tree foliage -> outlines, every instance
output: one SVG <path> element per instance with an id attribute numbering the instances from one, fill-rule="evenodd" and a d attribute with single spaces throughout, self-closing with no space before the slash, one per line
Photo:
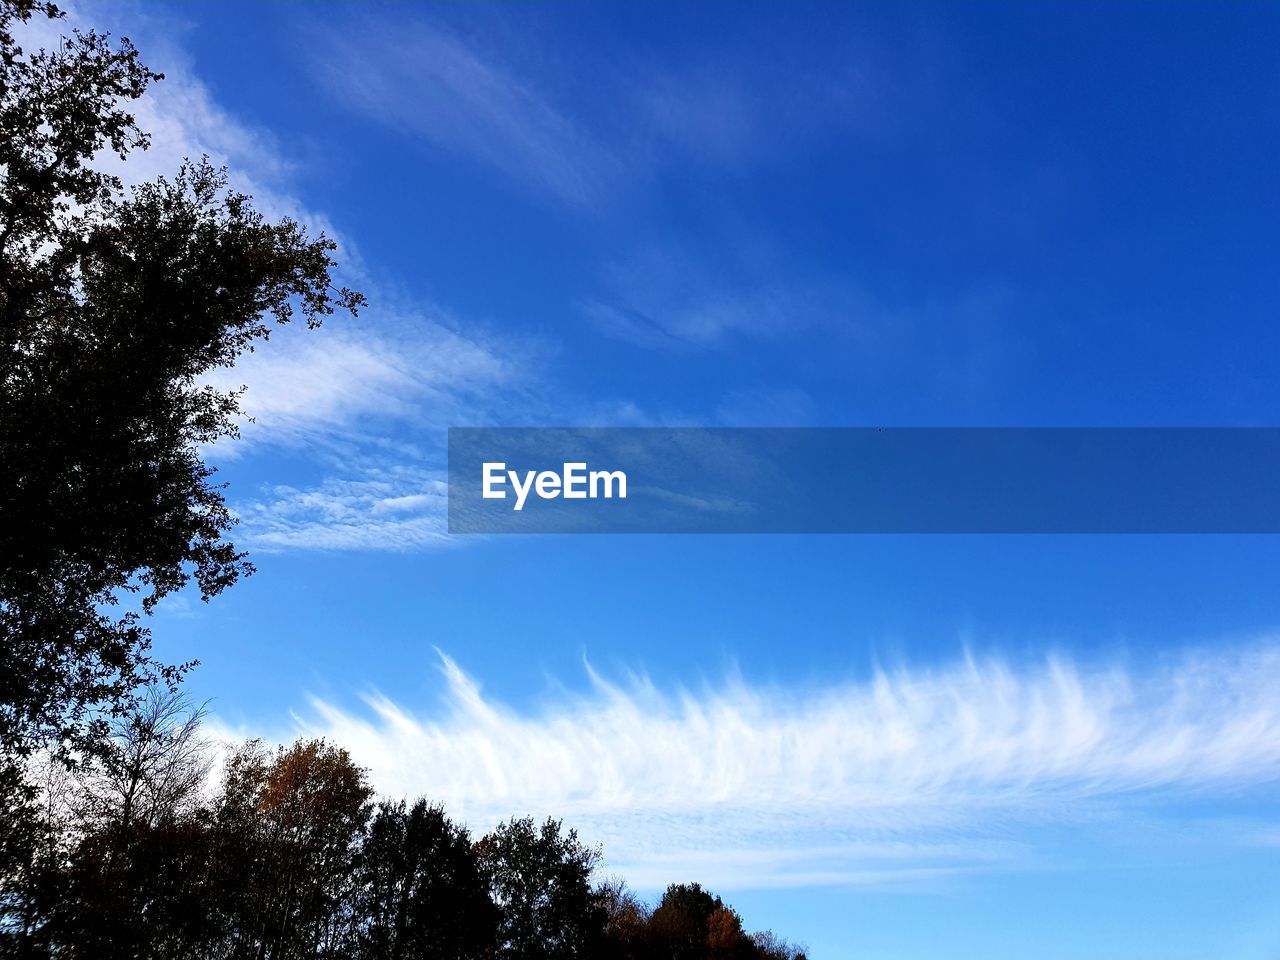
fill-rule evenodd
<path id="1" fill-rule="evenodd" d="M 124 158 L 148 143 L 127 107 L 161 77 L 144 66 L 130 42 L 71 29 L 57 50 L 22 51 L 15 39 L 16 25 L 35 16 L 59 16 L 55 6 L 22 0 L 0 3 L 0 504 L 0 747 L 8 758 L 47 748 L 84 751 L 100 741 L 111 712 L 122 710 L 143 681 L 175 675 L 148 657 L 150 634 L 142 618 L 160 599 L 192 581 L 207 600 L 252 569 L 226 536 L 234 522 L 201 452 L 205 444 L 236 432 L 238 394 L 213 390 L 203 379 L 269 335 L 271 325 L 299 318 L 312 325 L 337 309 L 358 309 L 363 297 L 331 283 L 333 241 L 308 235 L 294 220 L 268 221 L 206 160 L 189 160 L 173 176 L 125 190 L 119 177 L 99 169 L 101 152 Z"/>
<path id="2" fill-rule="evenodd" d="M 409 806 L 402 802 L 380 802 L 364 839 L 357 872 L 355 914 L 360 918 L 354 955 L 365 960 L 462 960 L 483 955 L 497 939 L 499 911 L 490 896 L 489 883 L 479 855 L 466 830 L 452 823 L 441 807 L 421 799 Z"/>
<path id="3" fill-rule="evenodd" d="M 293 960 L 304 957 L 350 960 L 674 960 L 803 960 L 803 953 L 768 933 L 749 936 L 735 910 L 697 884 L 672 885 L 653 910 L 618 882 L 595 883 L 599 854 L 556 820 L 511 819 L 478 840 L 427 800 L 372 802 L 367 776 L 343 750 L 316 739 L 274 749 L 254 740 L 227 755 L 220 783 L 190 791 L 186 772 L 207 770 L 211 748 L 198 734 L 201 710 L 159 690 L 113 728 L 111 748 L 68 776 L 51 763 L 42 851 L 0 908 L 0 956 L 78 958 L 127 957 L 142 960 Z"/>
<path id="4" fill-rule="evenodd" d="M 605 917 L 599 894 L 591 886 L 590 877 L 600 855 L 598 851 L 581 844 L 575 830 L 564 830 L 561 822 L 550 818 L 538 826 L 531 817 L 509 820 L 479 842 L 479 851 L 501 914 L 498 939 L 499 956 L 508 960 L 568 960 L 593 957 Z"/>
<path id="5" fill-rule="evenodd" d="M 312 739 L 272 753 L 253 741 L 230 758 L 216 817 L 225 876 L 237 875 L 242 879 L 219 890 L 231 938 L 227 956 L 279 960 L 318 955 L 340 955 L 348 940 L 352 882 L 359 843 L 371 812 L 371 791 L 364 771 L 354 765 L 345 751 Z"/>

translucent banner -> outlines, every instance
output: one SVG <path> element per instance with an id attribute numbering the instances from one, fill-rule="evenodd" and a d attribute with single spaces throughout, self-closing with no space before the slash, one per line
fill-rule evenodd
<path id="1" fill-rule="evenodd" d="M 454 428 L 449 431 L 449 531 L 460 533 L 1280 533 L 1280 428 Z"/>

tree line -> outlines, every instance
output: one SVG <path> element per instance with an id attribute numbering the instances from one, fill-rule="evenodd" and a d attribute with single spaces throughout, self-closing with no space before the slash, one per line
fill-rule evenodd
<path id="1" fill-rule="evenodd" d="M 618 881 L 595 881 L 600 854 L 556 819 L 513 818 L 477 838 L 436 803 L 375 798 L 366 773 L 340 748 L 315 738 L 273 749 L 256 740 L 241 745 L 216 764 L 211 746 L 200 737 L 200 715 L 177 692 L 153 686 L 131 714 L 114 722 L 105 750 L 71 768 L 48 760 L 41 765 L 42 813 L 29 840 L 30 857 L 5 887 L 0 907 L 0 955 L 27 958 L 174 960 L 293 960 L 297 958 L 349 958 L 353 960 L 650 960 L 804 960 L 804 953 L 769 933 L 748 934 L 737 911 L 696 883 L 670 886 L 652 908 Z"/>

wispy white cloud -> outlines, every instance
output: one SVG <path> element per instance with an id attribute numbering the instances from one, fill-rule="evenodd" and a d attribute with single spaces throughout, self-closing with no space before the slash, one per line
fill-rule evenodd
<path id="1" fill-rule="evenodd" d="M 273 335 L 268 348 L 245 356 L 232 370 L 219 371 L 213 382 L 222 389 L 244 389 L 241 409 L 253 422 L 243 422 L 239 439 L 217 442 L 210 455 L 225 461 L 276 448 L 301 454 L 310 466 L 289 482 L 238 488 L 232 503 L 240 522 L 236 540 L 255 550 L 274 551 L 302 549 L 402 551 L 432 548 L 446 544 L 446 427 L 485 423 L 521 402 L 531 376 L 525 359 L 537 349 L 517 339 L 492 337 L 478 328 L 463 334 L 445 313 L 374 308 L 372 320 L 328 325 L 317 331 L 290 329 Z"/>
<path id="2" fill-rule="evenodd" d="M 370 479 L 327 478 L 309 489 L 278 484 L 240 507 L 240 518 L 245 528 L 244 542 L 257 550 L 272 551 L 295 549 L 348 550 L 410 550 L 447 545 L 445 517 L 447 482 L 441 474 L 426 470 L 403 469 Z"/>
<path id="3" fill-rule="evenodd" d="M 423 23 L 399 23 L 393 28 L 362 28 L 352 32 L 320 31 L 324 56 L 320 71 L 335 95 L 381 121 L 443 149 L 483 163 L 515 179 L 575 205 L 590 206 L 599 201 L 605 182 L 615 178 L 619 159 L 579 123 L 562 110 L 546 92 L 502 63 L 501 59 L 466 44 L 446 30 Z"/>
<path id="4" fill-rule="evenodd" d="M 244 427 L 242 443 L 285 443 L 314 440 L 325 435 L 356 436 L 355 428 L 371 418 L 410 420 L 418 427 L 438 427 L 465 417 L 469 404 L 489 391 L 512 387 L 525 375 L 516 357 L 517 343 L 490 337 L 477 329 L 464 334 L 438 310 L 434 316 L 422 310 L 397 311 L 381 301 L 358 323 L 339 316 L 317 331 L 289 327 L 273 334 L 265 348 L 244 355 L 234 368 L 216 371 L 211 381 L 221 389 L 244 389 L 242 411 L 255 422 Z"/>
<path id="5" fill-rule="evenodd" d="M 612 302 L 587 298 L 579 305 L 584 315 L 603 333 L 645 347 L 696 347 L 720 344 L 734 334 L 780 338 L 812 330 L 819 322 L 837 320 L 842 314 L 856 320 L 857 314 L 847 313 L 830 299 L 830 291 L 769 285 L 733 290 L 730 285 L 710 287 L 687 287 L 674 296 L 664 296 L 672 287 L 630 281 L 624 286 L 629 293 Z"/>
<path id="6" fill-rule="evenodd" d="M 604 268 L 593 292 L 576 303 L 584 321 L 606 336 L 641 348 L 693 359 L 715 355 L 738 359 L 765 348 L 770 359 L 760 380 L 735 386 L 710 410 L 703 410 L 697 420 L 705 424 L 712 418 L 727 425 L 806 425 L 821 419 L 832 425 L 876 419 L 937 421 L 940 409 L 961 423 L 991 418 L 1008 383 L 1029 363 L 1032 348 L 1020 326 L 1021 301 L 1009 286 L 991 281 L 926 299 L 912 299 L 801 263 L 749 225 L 740 225 L 710 244 L 672 238 L 664 247 L 646 246 Z"/>
<path id="7" fill-rule="evenodd" d="M 886 117 L 902 97 L 890 87 L 882 60 L 885 52 L 862 40 L 844 37 L 838 53 L 809 38 L 784 43 L 769 57 L 761 57 L 757 47 L 727 38 L 711 48 L 700 44 L 693 59 L 668 54 L 662 61 L 629 61 L 619 71 L 616 99 L 622 101 L 626 126 L 633 138 L 629 154 L 647 157 L 651 169 L 675 168 L 732 177 L 811 153 L 833 138 L 851 137 L 860 143 L 883 136 Z"/>
<path id="8" fill-rule="evenodd" d="M 347 426 L 362 415 L 403 416 L 410 408 L 410 399 L 421 388 L 398 354 L 376 338 L 326 335 L 308 335 L 288 344 L 289 337 L 278 334 L 271 348 L 246 355 L 233 369 L 218 370 L 211 381 L 220 389 L 245 390 L 241 404 L 244 415 L 253 419 L 255 426 L 246 428 L 249 441 L 278 441 L 292 437 L 304 437 L 313 430 Z"/>
<path id="9" fill-rule="evenodd" d="M 518 813 L 562 816 L 605 845 L 610 865 L 644 887 L 695 876 L 720 887 L 858 883 L 924 883 L 961 871 L 1021 866 L 1037 859 L 1035 823 L 1080 824 L 1115 802 L 1153 804 L 1280 782 L 1280 642 L 1247 648 L 1190 654 L 1157 664 L 1084 666 L 1059 658 L 1028 666 L 972 657 L 947 668 L 881 671 L 870 678 L 803 690 L 749 685 L 740 679 L 699 691 L 665 691 L 640 678 L 619 686 L 590 671 L 590 692 L 560 696 L 534 711 L 520 711 L 489 698 L 455 662 L 443 656 L 444 707 L 424 714 L 374 694 L 359 712 L 316 698 L 291 732 L 325 736 L 349 748 L 384 792 L 430 795 L 480 829 Z"/>
<path id="10" fill-rule="evenodd" d="M 600 211 L 635 192 L 647 192 L 670 171 L 690 168 L 730 173 L 789 156 L 817 139 L 853 129 L 879 129 L 886 91 L 864 48 L 850 65 L 847 48 L 838 58 L 826 50 L 823 69 L 812 69 L 803 50 L 789 51 L 794 59 L 775 65 L 761 61 L 757 48 L 730 43 L 726 50 L 699 50 L 696 58 L 637 56 L 634 46 L 619 50 L 557 47 L 556 38 L 534 29 L 508 30 L 479 13 L 473 18 L 440 11 L 429 19 L 397 12 L 393 19 L 364 15 L 360 20 L 314 26 L 309 43 L 313 66 L 335 99 L 390 128 L 489 169 L 532 192 L 577 209 Z M 474 21 L 469 30 L 458 29 L 452 21 Z"/>

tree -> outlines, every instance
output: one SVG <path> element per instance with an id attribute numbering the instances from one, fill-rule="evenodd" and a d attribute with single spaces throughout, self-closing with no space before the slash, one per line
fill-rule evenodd
<path id="1" fill-rule="evenodd" d="M 230 759 L 216 815 L 215 896 L 226 913 L 230 941 L 217 956 L 274 960 L 322 956 L 348 956 L 353 935 L 354 874 L 358 847 L 371 813 L 371 792 L 365 772 L 351 761 L 347 751 L 310 739 L 270 753 L 255 741 L 245 745 Z"/>
<path id="2" fill-rule="evenodd" d="M 740 916 L 731 908 L 725 906 L 717 909 L 708 917 L 706 943 L 708 955 L 719 960 L 731 960 L 735 958 L 752 957 L 755 953 L 752 942 L 744 933 Z"/>
<path id="3" fill-rule="evenodd" d="M 72 827 L 68 799 L 74 787 L 73 776 L 62 763 L 47 757 L 41 757 L 26 765 L 25 769 L 0 764 L 0 774 L 7 770 L 26 777 L 18 782 L 19 790 L 34 789 L 40 803 L 26 803 L 19 807 L 20 816 L 7 816 L 7 830 L 0 831 L 0 957 L 30 957 L 39 955 L 31 950 L 48 901 L 40 895 L 48 887 L 47 879 L 60 871 L 75 832 Z"/>
<path id="4" fill-rule="evenodd" d="M 20 956 L 47 956 L 80 960 L 95 960 L 102 957 L 129 957 L 138 960 L 175 960 L 201 956 L 203 946 L 216 940 L 220 917 L 210 911 L 207 897 L 213 838 L 203 817 L 192 816 L 150 823 L 143 820 L 104 822 L 78 839 L 64 860 L 46 866 L 32 892 L 38 921 L 27 934 Z"/>
<path id="5" fill-rule="evenodd" d="M 93 756 L 77 766 L 73 778 L 77 786 L 70 799 L 77 821 L 85 830 L 113 825 L 127 828 L 134 825 L 153 826 L 178 821 L 194 811 L 211 766 L 209 752 L 198 731 L 206 710 L 191 703 L 184 695 L 164 685 L 154 685 L 146 689 L 133 711 L 113 721 L 111 737 Z"/>
<path id="6" fill-rule="evenodd" d="M 603 954 L 616 960 L 639 960 L 647 956 L 648 929 L 651 913 L 645 904 L 631 891 L 622 880 L 610 880 L 600 885 L 597 890 L 605 916 L 604 936 L 607 947 Z"/>
<path id="7" fill-rule="evenodd" d="M 706 955 L 711 918 L 725 907 L 723 901 L 702 888 L 699 883 L 669 885 L 653 914 L 650 925 L 654 941 L 660 945 L 663 955 L 682 960 L 695 960 Z"/>
<path id="8" fill-rule="evenodd" d="M 538 828 L 531 817 L 507 821 L 478 843 L 481 859 L 489 875 L 493 897 L 501 912 L 498 955 L 509 960 L 570 960 L 593 957 L 603 935 L 605 913 L 600 895 L 591 887 L 590 879 L 600 853 L 581 844 L 575 830 L 564 831 L 561 822 L 550 818 Z"/>
<path id="9" fill-rule="evenodd" d="M 24 52 L 13 39 L 16 25 L 35 16 L 60 17 L 54 5 L 26 0 L 0 0 L 0 505 L 0 747 L 8 764 L 10 814 L 20 799 L 15 764 L 43 747 L 71 754 L 100 744 L 112 711 L 121 713 L 144 681 L 173 680 L 181 669 L 157 664 L 148 655 L 150 635 L 143 618 L 165 596 L 192 581 L 206 601 L 252 570 L 247 560 L 225 537 L 234 522 L 200 452 L 206 443 L 236 433 L 239 393 L 214 391 L 203 378 L 268 337 L 272 325 L 299 317 L 312 326 L 338 308 L 356 311 L 364 297 L 331 282 L 333 241 L 310 236 L 294 221 L 267 222 L 206 160 L 187 161 L 175 175 L 125 191 L 119 178 L 95 168 L 94 155 L 105 149 L 123 158 L 148 142 L 126 107 L 162 76 L 144 67 L 130 42 L 72 30 L 58 50 Z"/>
<path id="10" fill-rule="evenodd" d="M 441 808 L 420 799 L 408 808 L 404 801 L 380 803 L 369 826 L 358 861 L 355 912 L 359 925 L 357 957 L 366 960 L 467 960 L 488 956 L 497 935 L 498 912 L 489 896 L 488 885 L 476 851 L 466 830 L 453 824 Z"/>
<path id="11" fill-rule="evenodd" d="M 807 960 L 806 948 L 792 944 L 769 931 L 763 931 L 752 936 L 759 957 L 763 960 Z"/>
<path id="12" fill-rule="evenodd" d="M 22 920 L 21 929 L 13 931 L 14 953 L 25 956 L 182 958 L 210 937 L 212 917 L 204 905 L 212 844 L 208 821 L 200 803 L 209 766 L 208 748 L 197 734 L 203 711 L 165 687 L 149 689 L 134 714 L 115 721 L 111 737 L 95 757 L 67 772 L 54 760 L 41 765 L 49 779 L 42 786 L 49 840 L 13 889 L 12 914 Z"/>

